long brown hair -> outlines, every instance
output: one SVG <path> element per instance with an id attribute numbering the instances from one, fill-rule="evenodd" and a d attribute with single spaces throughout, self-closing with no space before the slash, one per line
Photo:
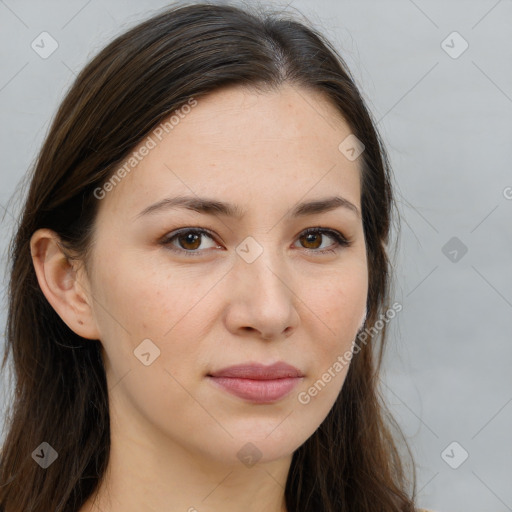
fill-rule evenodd
<path id="1" fill-rule="evenodd" d="M 232 6 L 193 3 L 169 8 L 117 37 L 82 70 L 62 102 L 30 175 L 30 185 L 9 250 L 10 275 L 5 351 L 2 370 L 11 354 L 15 378 L 14 393 L 6 419 L 6 432 L 0 466 L 0 507 L 6 512 L 77 512 L 100 482 L 108 463 L 110 440 L 108 391 L 99 340 L 85 340 L 68 328 L 47 301 L 38 284 L 30 253 L 30 236 L 39 228 L 49 228 L 58 234 L 63 246 L 87 263 L 98 205 L 94 190 L 106 183 L 126 156 L 156 126 L 187 101 L 231 84 L 266 90 L 287 83 L 321 92 L 346 119 L 354 135 L 365 145 L 359 160 L 361 171 L 361 203 L 368 261 L 369 283 L 366 326 L 373 326 L 390 306 L 390 262 L 387 251 L 394 204 L 389 160 L 370 114 L 342 57 L 317 30 L 286 15 Z M 402 512 L 414 510 L 416 479 L 414 464 L 406 471 L 392 430 L 397 429 L 412 461 L 411 452 L 381 395 L 378 381 L 387 327 L 373 330 L 353 358 L 343 386 L 333 408 L 314 434 L 294 453 L 284 493 L 289 512 Z M 43 471 L 31 455 L 42 442 L 47 442 L 59 453 L 56 461 Z"/>

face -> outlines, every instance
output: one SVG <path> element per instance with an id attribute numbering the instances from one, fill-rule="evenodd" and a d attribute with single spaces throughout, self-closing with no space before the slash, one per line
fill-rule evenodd
<path id="1" fill-rule="evenodd" d="M 137 165 L 103 195 L 98 215 L 90 271 L 86 282 L 106 366 L 112 412 L 150 443 L 163 442 L 186 449 L 190 454 L 225 463 L 240 464 L 240 455 L 252 450 L 262 462 L 287 457 L 310 437 L 327 415 L 339 393 L 349 367 L 339 359 L 350 350 L 365 313 L 368 286 L 365 241 L 361 216 L 359 159 L 350 162 L 337 147 L 352 132 L 334 108 L 315 92 L 285 86 L 277 92 L 258 93 L 232 86 L 202 98 L 167 129 L 153 133 L 148 150 Z M 226 367 L 256 363 L 268 365 L 282 361 L 300 370 L 299 378 L 279 374 L 266 382 L 254 379 L 210 377 Z M 179 196 L 216 201 L 236 207 L 234 216 L 220 208 L 171 205 L 151 207 L 161 201 Z M 299 204 L 328 200 L 336 197 L 344 199 L 329 209 L 298 208 Z"/>

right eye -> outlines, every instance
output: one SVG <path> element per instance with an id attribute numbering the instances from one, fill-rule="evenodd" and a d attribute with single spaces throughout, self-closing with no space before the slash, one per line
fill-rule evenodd
<path id="1" fill-rule="evenodd" d="M 202 242 L 201 238 L 206 236 L 208 238 L 213 239 L 212 235 L 206 230 L 199 228 L 184 228 L 165 236 L 161 243 L 170 250 L 177 253 L 188 256 L 195 256 L 201 254 L 203 251 L 198 250 Z M 176 241 L 180 245 L 178 247 L 172 242 Z"/>

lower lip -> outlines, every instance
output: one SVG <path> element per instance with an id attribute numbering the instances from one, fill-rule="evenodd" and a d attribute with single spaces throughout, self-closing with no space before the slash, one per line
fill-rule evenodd
<path id="1" fill-rule="evenodd" d="M 228 392 L 239 397 L 255 403 L 272 403 L 286 396 L 302 379 L 297 377 L 276 379 L 272 380 L 259 380 L 240 378 L 216 377 L 209 376 L 209 379 L 216 383 Z"/>

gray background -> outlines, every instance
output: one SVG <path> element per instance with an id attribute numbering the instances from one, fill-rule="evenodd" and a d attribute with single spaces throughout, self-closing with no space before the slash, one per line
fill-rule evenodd
<path id="1" fill-rule="evenodd" d="M 512 75 L 512 0 L 449 1 L 403 0 L 374 1 L 294 0 L 288 9 L 298 9 L 330 38 L 340 50 L 358 81 L 390 153 L 402 222 L 396 266 L 395 298 L 404 308 L 391 323 L 390 339 L 382 381 L 382 391 L 407 437 L 418 466 L 419 504 L 441 512 L 512 511 L 512 342 L 512 187 Z M 124 29 L 130 27 L 168 3 L 155 0 L 84 0 L 48 1 L 0 0 L 0 110 L 1 186 L 0 197 L 2 272 L 5 276 L 5 247 L 20 202 L 8 202 L 22 176 L 33 162 L 56 108 L 77 72 L 97 51 Z M 60 46 L 44 60 L 30 46 L 42 31 L 48 31 Z M 0 290 L 3 301 L 0 324 L 3 333 L 5 325 L 5 277 Z M 470 455 L 457 469 L 451 468 L 461 462 L 464 449 Z M 272 2 L 272 6 L 284 8 L 289 2 Z M 469 47 L 460 55 L 466 40 Z M 3 404 L 8 391 L 3 387 Z"/>

